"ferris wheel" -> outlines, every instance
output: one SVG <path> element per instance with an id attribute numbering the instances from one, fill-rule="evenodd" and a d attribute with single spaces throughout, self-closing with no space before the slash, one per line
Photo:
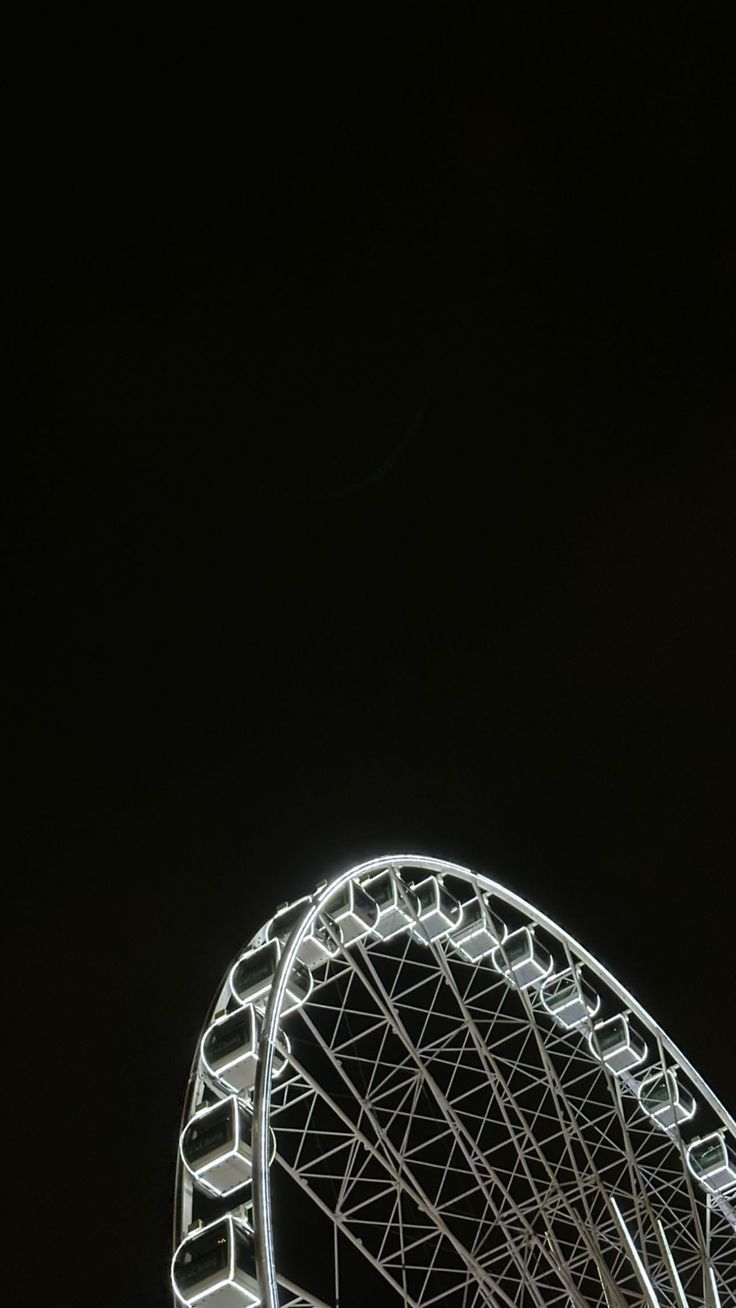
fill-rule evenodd
<path id="1" fill-rule="evenodd" d="M 293 905 L 282 905 L 233 963 L 212 1006 L 197 1047 L 184 1106 L 176 1186 L 172 1283 L 177 1302 L 214 1308 L 337 1308 L 361 1300 L 355 1286 L 372 1286 L 371 1303 L 462 1308 L 546 1308 L 557 1303 L 583 1308 L 723 1308 L 736 1304 L 736 1122 L 676 1046 L 617 979 L 563 929 L 509 889 L 468 869 L 430 857 L 397 855 L 354 866 Z"/>

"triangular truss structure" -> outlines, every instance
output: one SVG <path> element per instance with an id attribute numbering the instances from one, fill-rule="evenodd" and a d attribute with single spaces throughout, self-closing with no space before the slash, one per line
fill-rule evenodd
<path id="1" fill-rule="evenodd" d="M 322 969 L 309 1002 L 289 1021 L 293 1072 L 273 1090 L 271 1117 L 281 1170 L 330 1213 L 341 1236 L 375 1265 L 405 1304 L 548 1308 L 553 1304 L 651 1305 L 651 1298 L 611 1211 L 612 1195 L 623 1211 L 660 1308 L 681 1308 L 658 1239 L 658 1220 L 666 1219 L 669 1246 L 688 1305 L 707 1304 L 706 1251 L 734 1238 L 727 1219 L 694 1189 L 676 1140 L 645 1117 L 632 1094 L 591 1051 L 580 1031 L 556 1028 L 534 994 L 522 993 L 497 974 L 461 959 L 443 942 L 421 943 L 409 934 L 396 940 L 360 944 Z M 736 1266 L 721 1264 L 718 1279 L 721 1305 L 736 1303 Z"/>

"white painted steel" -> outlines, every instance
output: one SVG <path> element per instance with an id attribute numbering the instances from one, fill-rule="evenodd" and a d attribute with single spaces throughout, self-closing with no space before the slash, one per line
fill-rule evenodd
<path id="1" fill-rule="evenodd" d="M 339 1240 L 358 1248 L 402 1302 L 421 1308 L 444 1301 L 460 1308 L 544 1308 L 555 1303 L 621 1308 L 647 1303 L 657 1308 L 736 1307 L 736 1215 L 727 1193 L 711 1193 L 692 1176 L 686 1160 L 688 1122 L 679 1108 L 677 1071 L 714 1128 L 736 1148 L 736 1122 L 678 1048 L 619 981 L 590 953 L 556 923 L 501 884 L 453 863 L 417 855 L 396 855 L 368 861 L 337 875 L 300 903 L 268 991 L 260 1034 L 253 1098 L 252 1221 L 259 1292 L 265 1308 L 320 1302 L 307 1290 L 294 1294 L 276 1268 L 270 1182 L 271 1127 L 277 1135 L 279 1167 L 334 1225 L 335 1301 L 339 1292 Z M 273 1064 L 283 1042 L 291 970 L 315 938 L 316 924 L 330 923 L 330 901 L 346 883 L 369 883 L 389 869 L 396 886 L 388 920 L 335 937 L 323 964 L 313 960 L 313 991 L 288 1018 L 290 1032 L 303 1028 L 329 1075 L 327 1084 L 292 1054 L 289 1071 L 276 1084 Z M 489 905 L 504 929 L 503 944 L 475 959 L 461 949 L 459 924 L 433 916 L 424 927 L 410 884 L 419 876 L 464 882 Z M 462 1238 L 459 1214 L 423 1170 L 421 1146 L 406 1144 L 422 1116 L 419 1098 L 436 1123 L 436 1138 L 447 1151 L 447 1186 L 466 1186 L 480 1224 L 474 1238 Z M 347 998 L 353 985 L 360 996 L 359 1018 L 373 1011 L 376 1031 L 397 1063 L 377 1061 L 366 1093 L 361 1090 L 336 1034 L 352 1011 Z M 457 1094 L 443 1083 L 442 1050 L 464 1077 L 484 1075 L 488 1086 L 488 1121 L 477 1129 Z M 389 963 L 410 977 L 422 966 L 437 989 L 421 1023 L 403 992 L 385 981 Z M 561 1021 L 546 1007 L 544 985 L 560 973 L 579 978 L 582 967 L 595 992 L 586 987 Z M 596 1035 L 621 1011 L 643 1060 L 601 1058 Z M 671 1110 L 648 1115 L 638 1104 L 642 1086 L 660 1070 L 672 1091 Z M 179 1243 L 193 1212 L 191 1186 L 178 1176 L 174 1242 Z M 510 1063 L 491 1031 L 522 1029 L 530 1052 Z M 576 1090 L 572 1071 L 587 1058 L 601 1080 L 587 1098 Z M 310 1125 L 312 1112 L 329 1114 L 336 1143 L 326 1148 Z M 187 1121 L 205 1093 L 195 1060 L 184 1112 Z M 413 1105 L 406 1109 L 391 1081 L 394 1065 L 406 1079 Z M 374 1170 L 372 1198 L 359 1201 L 363 1157 Z M 525 1075 L 540 1107 L 522 1109 L 517 1082 Z M 491 1010 L 489 1024 L 470 988 L 486 982 Z M 606 1131 L 616 1140 L 614 1167 L 602 1167 Z M 525 957 L 510 963 L 505 949 L 529 938 Z M 229 1001 L 226 980 L 207 1021 Z M 444 1046 L 441 1027 L 446 1012 L 455 1023 Z M 250 949 L 274 930 L 268 923 L 252 939 Z M 379 1215 L 396 1194 L 390 1223 Z M 335 1019 L 332 1036 L 322 1021 L 328 1009 Z M 334 1205 L 327 1197 L 327 1182 L 340 1193 Z M 492 1148 L 484 1144 L 487 1127 L 493 1126 Z M 403 1147 L 395 1130 L 406 1119 Z M 410 1210 L 416 1230 L 403 1227 Z M 560 1123 L 557 1143 L 548 1123 Z M 421 940 L 418 958 L 408 952 Z M 342 1086 L 338 1100 L 329 1086 Z M 515 1018 L 503 1006 L 514 1002 Z"/>

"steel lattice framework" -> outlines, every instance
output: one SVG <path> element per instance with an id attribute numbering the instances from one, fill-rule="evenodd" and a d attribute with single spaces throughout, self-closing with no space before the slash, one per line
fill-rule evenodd
<path id="1" fill-rule="evenodd" d="M 202 1295 L 178 1295 L 186 1304 L 219 1294 L 223 1304 L 323 1305 L 325 1301 L 279 1274 L 279 1234 L 272 1216 L 272 1173 L 279 1173 L 286 1194 L 300 1192 L 322 1214 L 330 1245 L 332 1304 L 340 1303 L 341 1259 L 355 1256 L 366 1260 L 386 1283 L 386 1303 L 461 1308 L 547 1308 L 552 1305 L 670 1308 L 725 1308 L 736 1300 L 736 1123 L 671 1040 L 614 977 L 560 927 L 503 886 L 455 865 L 420 856 L 394 856 L 351 868 L 303 901 L 293 917 L 267 990 L 260 1001 L 255 1082 L 241 1098 L 252 1118 L 251 1182 L 218 1199 L 198 1193 L 195 1176 L 180 1164 L 175 1219 L 175 1247 L 179 1248 L 194 1217 L 212 1222 L 228 1211 L 251 1235 L 255 1254 L 249 1290 L 208 1285 Z M 394 933 L 367 930 L 348 943 L 330 911 L 349 885 L 373 887 L 379 874 L 388 875 L 400 928 Z M 441 885 L 466 918 L 481 911 L 498 931 L 497 947 L 474 959 L 458 945 L 458 928 L 439 931 L 422 910 L 412 884 Z M 184 1121 L 225 1094 L 197 1055 L 190 1081 Z M 284 1016 L 297 967 L 315 930 L 321 931 L 330 953 L 310 961 L 309 994 Z M 232 973 L 217 997 L 210 1017 L 239 1009 Z M 250 942 L 257 951 L 275 932 L 269 923 Z M 287 1038 L 289 1053 L 280 1075 L 273 1076 Z M 622 1031 L 630 1044 L 613 1047 L 612 1038 Z"/>

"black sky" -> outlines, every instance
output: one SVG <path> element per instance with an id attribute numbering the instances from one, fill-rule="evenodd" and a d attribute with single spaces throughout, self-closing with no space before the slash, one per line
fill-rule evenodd
<path id="1" fill-rule="evenodd" d="M 21 840 L 5 874 L 14 1032 L 32 1112 L 61 1114 L 69 1145 L 46 1173 L 13 1177 L 33 1210 L 83 1223 L 85 1258 L 70 1256 L 86 1303 L 104 1276 L 110 1303 L 163 1301 L 178 1113 L 199 1024 L 228 960 L 273 908 L 349 862 L 391 849 L 429 851 L 500 877 L 568 927 L 633 989 L 732 1108 L 734 1103 L 733 972 L 734 553 L 733 360 L 734 206 L 732 45 L 716 11 L 677 9 L 664 28 L 640 15 L 518 11 L 510 24 L 485 5 L 428 3 L 289 14 L 230 33 L 213 16 L 192 30 L 74 26 L 69 18 L 19 45 L 7 167 L 13 169 L 9 294 L 14 447 L 21 478 L 6 483 L 10 760 Z M 48 1255 L 67 1256 L 65 1228 L 50 1221 Z"/>

